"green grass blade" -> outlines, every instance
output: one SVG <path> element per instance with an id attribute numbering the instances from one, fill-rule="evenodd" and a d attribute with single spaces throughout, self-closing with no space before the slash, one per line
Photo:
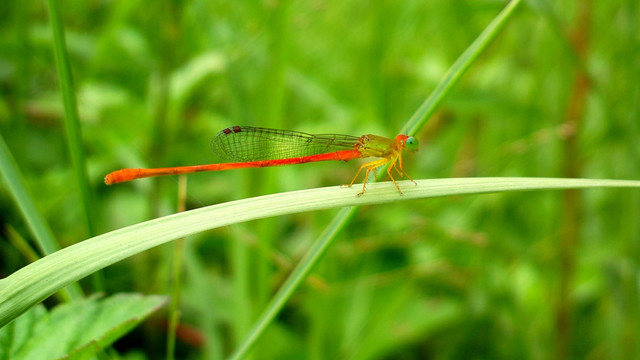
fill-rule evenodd
<path id="1" fill-rule="evenodd" d="M 453 64 L 431 94 L 421 105 L 405 125 L 400 133 L 411 135 L 415 135 L 424 125 L 429 118 L 435 111 L 452 89 L 475 61 L 493 41 L 506 24 L 508 20 L 512 17 L 521 0 L 513 0 L 504 8 Z"/>
<path id="2" fill-rule="evenodd" d="M 348 206 L 377 204 L 433 197 L 513 191 L 601 187 L 627 187 L 640 188 L 640 181 L 539 178 L 455 178 L 445 179 L 417 180 L 417 186 L 407 181 L 398 182 L 405 194 L 400 195 L 392 182 L 371 184 L 366 194 L 357 198 L 358 188 L 329 187 L 282 193 L 240 200 L 183 212 L 141 223 L 91 238 L 58 251 L 24 267 L 0 281 L 0 327 L 5 325 L 33 306 L 63 287 L 130 256 L 175 239 L 208 230 L 237 223 L 269 217 Z M 287 281 L 288 286 L 284 288 L 267 309 L 273 309 L 265 320 L 257 324 L 263 327 L 269 324 L 279 308 L 272 303 L 276 300 L 283 304 L 314 265 L 313 261 L 303 261 L 293 273 L 293 280 Z M 307 259 L 318 258 L 332 241 L 328 240 L 315 246 Z M 337 218 L 325 232 L 327 239 L 333 239 L 342 226 Z M 236 359 L 249 349 L 251 342 L 247 342 L 236 354 Z M 262 332 L 254 331 L 249 335 L 257 339 Z"/>
<path id="3" fill-rule="evenodd" d="M 65 123 L 70 154 L 75 174 L 76 182 L 80 191 L 81 202 L 83 206 L 84 219 L 89 236 L 94 235 L 92 198 L 86 168 L 80 123 L 77 109 L 77 105 L 69 58 L 66 49 L 66 44 L 57 2 L 56 0 L 49 0 L 48 3 L 53 40 L 54 50 L 61 91 L 65 112 Z"/>
<path id="4" fill-rule="evenodd" d="M 450 68 L 431 95 L 426 98 L 402 129 L 400 133 L 412 135 L 416 134 L 422 127 L 469 68 L 485 49 L 492 42 L 514 13 L 521 0 L 513 0 L 503 10 L 487 27 L 480 35 L 463 53 Z M 286 283 L 259 318 L 250 333 L 233 356 L 234 359 L 239 359 L 245 356 L 247 352 L 264 331 L 269 323 L 286 302 L 297 286 L 301 283 L 302 279 L 321 258 L 325 251 L 314 251 L 313 249 L 320 248 L 326 249 L 332 242 L 339 230 L 335 231 L 325 231 L 322 236 L 316 241 L 316 245 L 305 258 L 289 277 Z M 359 208 L 355 207 L 343 209 L 335 216 L 328 229 L 337 223 L 344 227 Z M 379 171 L 379 178 L 384 175 L 386 171 Z M 305 272 L 302 276 L 297 271 Z"/>
<path id="5" fill-rule="evenodd" d="M 338 234 L 346 225 L 355 214 L 354 207 L 343 208 L 339 215 L 346 214 L 343 216 L 335 216 L 315 242 L 313 246 L 300 261 L 274 296 L 259 319 L 249 333 L 247 337 L 233 355 L 231 359 L 240 359 L 244 357 L 268 326 L 295 291 L 300 284 L 304 281 L 318 261 L 324 254 Z"/>
<path id="6" fill-rule="evenodd" d="M 176 334 L 180 319 L 181 314 L 180 309 L 180 303 L 182 287 L 182 275 L 184 256 L 184 238 L 179 238 L 173 245 L 171 263 L 171 283 L 169 289 L 171 294 L 168 312 L 168 316 L 169 320 L 168 324 L 166 346 L 166 359 L 171 360 L 175 359 Z M 185 175 L 179 176 L 178 193 L 178 212 L 184 212 L 186 208 L 187 180 Z"/>
<path id="7" fill-rule="evenodd" d="M 34 202 L 29 194 L 22 176 L 2 136 L 0 134 L 0 173 L 4 179 L 10 194 L 13 198 L 21 212 L 24 219 L 38 246 L 43 254 L 52 254 L 60 248 L 54 237 L 52 232 L 45 220 L 38 211 Z M 72 284 L 62 295 L 68 298 L 76 298 L 81 296 L 82 292 L 77 284 Z"/>
<path id="8" fill-rule="evenodd" d="M 30 231 L 34 237 L 42 255 L 50 254 L 60 249 L 60 247 L 55 240 L 52 232 L 38 211 L 31 197 L 28 193 L 25 183 L 5 141 L 0 134 L 0 171 L 12 196 L 24 218 Z"/>

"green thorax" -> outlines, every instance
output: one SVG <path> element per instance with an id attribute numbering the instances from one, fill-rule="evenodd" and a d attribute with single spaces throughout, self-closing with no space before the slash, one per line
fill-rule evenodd
<path id="1" fill-rule="evenodd" d="M 359 149 L 362 153 L 364 157 L 378 157 L 382 158 L 390 156 L 396 152 L 395 145 L 395 141 L 384 137 L 373 135 L 365 135 L 361 137 L 361 148 Z"/>

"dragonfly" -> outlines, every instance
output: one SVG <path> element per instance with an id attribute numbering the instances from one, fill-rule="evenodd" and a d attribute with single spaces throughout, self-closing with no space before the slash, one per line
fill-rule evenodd
<path id="1" fill-rule="evenodd" d="M 363 171 L 365 172 L 362 190 L 357 196 L 364 195 L 370 172 L 388 164 L 387 173 L 401 195 L 402 191 L 391 172 L 395 170 L 401 178 L 405 177 L 417 184 L 403 168 L 402 157 L 403 151 L 414 152 L 418 150 L 418 140 L 411 136 L 401 134 L 392 139 L 370 134 L 358 137 L 349 135 L 333 134 L 309 134 L 304 132 L 247 126 L 233 126 L 221 130 L 211 141 L 211 147 L 220 157 L 230 162 L 200 165 L 159 168 L 126 168 L 109 173 L 104 180 L 107 185 L 143 178 L 159 176 L 185 174 L 198 172 L 279 166 L 325 161 L 347 161 L 355 159 L 374 157 L 379 159 L 365 163 L 359 169 L 350 184 L 345 186 L 351 187 Z"/>

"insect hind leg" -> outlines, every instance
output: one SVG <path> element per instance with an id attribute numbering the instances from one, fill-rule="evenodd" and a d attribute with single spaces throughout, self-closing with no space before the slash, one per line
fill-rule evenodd
<path id="1" fill-rule="evenodd" d="M 366 163 L 361 166 L 349 185 L 346 186 L 351 187 L 355 182 L 362 171 L 365 170 L 365 172 L 362 191 L 356 195 L 360 196 L 364 194 L 370 173 L 373 170 L 375 174 L 377 168 L 386 164 L 389 162 L 389 159 L 383 158 L 377 160 Z"/>

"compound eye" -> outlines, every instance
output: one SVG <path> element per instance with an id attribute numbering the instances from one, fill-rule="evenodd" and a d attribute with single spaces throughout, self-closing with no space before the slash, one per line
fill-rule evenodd
<path id="1" fill-rule="evenodd" d="M 413 137 L 408 137 L 405 141 L 405 146 L 408 151 L 417 151 L 419 146 L 418 140 Z"/>

